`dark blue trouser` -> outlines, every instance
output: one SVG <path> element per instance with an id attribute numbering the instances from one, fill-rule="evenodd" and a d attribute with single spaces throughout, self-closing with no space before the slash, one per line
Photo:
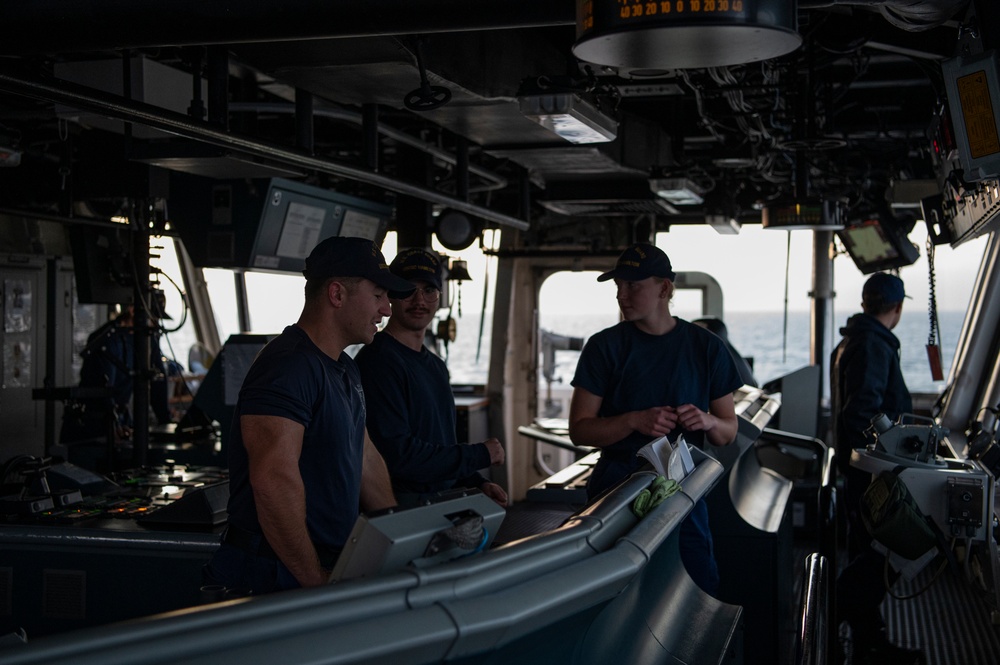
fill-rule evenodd
<path id="1" fill-rule="evenodd" d="M 714 554 L 712 536 L 709 527 L 708 509 L 704 500 L 698 500 L 686 519 L 681 523 L 679 548 L 682 561 L 690 577 L 706 593 L 716 597 L 720 583 L 720 577 Z M 638 458 L 618 459 L 611 455 L 603 454 L 601 458 L 595 466 L 587 486 L 588 500 L 592 500 L 605 490 L 634 472 L 646 462 Z"/>
<path id="2" fill-rule="evenodd" d="M 202 575 L 204 585 L 219 585 L 240 595 L 260 595 L 277 591 L 298 588 L 299 583 L 283 564 L 277 559 L 255 555 L 229 544 L 222 543 L 211 559 L 203 568 Z"/>

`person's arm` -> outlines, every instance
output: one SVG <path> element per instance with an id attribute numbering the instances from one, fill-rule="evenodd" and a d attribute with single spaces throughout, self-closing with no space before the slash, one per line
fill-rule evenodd
<path id="1" fill-rule="evenodd" d="M 362 511 L 373 511 L 391 507 L 397 504 L 392 488 L 389 474 L 384 460 L 366 431 L 364 438 L 363 466 L 361 482 L 360 505 Z"/>
<path id="2" fill-rule="evenodd" d="M 248 457 L 250 481 L 259 520 L 264 536 L 282 562 L 304 588 L 327 583 L 329 572 L 323 570 L 306 526 L 306 500 L 304 484 L 298 467 L 305 429 L 302 424 L 278 416 L 245 415 L 240 418 L 241 432 Z"/>
<path id="3" fill-rule="evenodd" d="M 383 418 L 385 414 L 380 411 L 379 415 L 370 415 L 369 423 L 372 428 L 372 435 L 393 477 L 399 480 L 426 483 L 458 478 L 467 475 L 475 470 L 503 463 L 504 451 L 495 438 L 489 441 L 464 445 L 432 441 L 416 436 L 407 427 L 405 433 L 401 428 L 393 426 L 392 418 Z M 399 425 L 403 421 L 397 420 L 394 424 Z"/>
<path id="4" fill-rule="evenodd" d="M 737 417 L 735 411 L 735 402 L 731 394 L 727 394 L 721 397 L 711 401 L 708 412 L 702 411 L 693 404 L 679 405 L 676 410 L 680 425 L 687 431 L 703 431 L 709 443 L 716 446 L 725 446 L 732 442 L 735 438 L 738 426 Z"/>
<path id="5" fill-rule="evenodd" d="M 486 442 L 455 446 L 453 433 L 450 441 L 429 440 L 415 434 L 409 411 L 410 400 L 404 390 L 408 383 L 406 377 L 399 372 L 399 368 L 369 357 L 359 362 L 367 407 L 367 426 L 370 435 L 382 456 L 392 478 L 406 482 L 429 483 L 466 477 L 479 469 L 504 462 L 503 450 L 496 438 Z M 438 395 L 439 402 L 433 408 L 455 410 L 450 395 Z M 422 389 L 411 385 L 410 389 Z"/>
<path id="6" fill-rule="evenodd" d="M 850 358 L 842 376 L 844 401 L 841 405 L 840 422 L 839 426 L 847 436 L 851 449 L 864 448 L 868 442 L 864 433 L 870 427 L 872 418 L 879 414 L 882 409 L 883 396 L 887 387 L 889 371 L 889 358 L 873 345 L 861 345 Z"/>
<path id="7" fill-rule="evenodd" d="M 615 416 L 598 416 L 603 398 L 580 387 L 575 387 L 571 400 L 569 422 L 569 434 L 574 444 L 581 446 L 604 447 L 620 441 L 636 431 L 651 437 L 665 436 L 677 426 L 678 418 L 675 409 L 671 407 L 655 407 L 639 411 L 628 412 Z"/>

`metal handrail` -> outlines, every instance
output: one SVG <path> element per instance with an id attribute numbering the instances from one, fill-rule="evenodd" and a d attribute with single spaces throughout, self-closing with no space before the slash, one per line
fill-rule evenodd
<path id="1" fill-rule="evenodd" d="M 827 662 L 828 626 L 829 622 L 827 613 L 828 579 L 828 564 L 825 558 L 818 553 L 812 553 L 805 560 L 806 575 L 804 579 L 796 659 L 796 665 L 823 665 Z"/>
<path id="2" fill-rule="evenodd" d="M 817 517 L 820 553 L 826 560 L 830 569 L 834 571 L 838 571 L 838 529 L 836 449 L 832 446 L 827 448 L 821 475 L 821 484 L 818 495 Z M 837 597 L 833 587 L 834 579 L 828 579 L 826 592 L 826 611 L 828 617 L 837 617 Z M 832 645 L 837 643 L 838 627 L 835 620 L 828 622 L 827 644 Z"/>

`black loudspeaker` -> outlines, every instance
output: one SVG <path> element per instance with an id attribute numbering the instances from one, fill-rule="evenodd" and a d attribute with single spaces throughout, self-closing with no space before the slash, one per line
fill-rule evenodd
<path id="1" fill-rule="evenodd" d="M 219 483 L 186 491 L 180 498 L 167 505 L 157 509 L 137 518 L 137 522 L 145 526 L 158 527 L 211 527 L 224 523 L 227 518 L 227 507 L 229 496 L 229 480 Z"/>

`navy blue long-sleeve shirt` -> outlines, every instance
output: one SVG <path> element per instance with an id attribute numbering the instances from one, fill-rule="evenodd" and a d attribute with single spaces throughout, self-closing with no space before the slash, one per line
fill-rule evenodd
<path id="1" fill-rule="evenodd" d="M 835 426 L 835 437 L 839 464 L 842 470 L 847 470 L 851 450 L 865 447 L 868 442 L 864 433 L 870 426 L 872 418 L 883 412 L 894 423 L 903 413 L 912 413 L 912 400 L 903 378 L 900 366 L 900 342 L 893 333 L 874 317 L 861 313 L 849 318 L 846 326 L 840 329 L 843 339 L 834 351 L 831 376 Z"/>
<path id="2" fill-rule="evenodd" d="M 478 487 L 486 480 L 477 470 L 491 466 L 489 451 L 482 444 L 462 445 L 457 441 L 455 407 L 447 367 L 441 359 L 425 348 L 415 351 L 399 342 L 386 332 L 381 332 L 356 355 L 366 399 L 368 433 L 385 460 L 397 494 L 426 494 L 458 487 Z"/>

